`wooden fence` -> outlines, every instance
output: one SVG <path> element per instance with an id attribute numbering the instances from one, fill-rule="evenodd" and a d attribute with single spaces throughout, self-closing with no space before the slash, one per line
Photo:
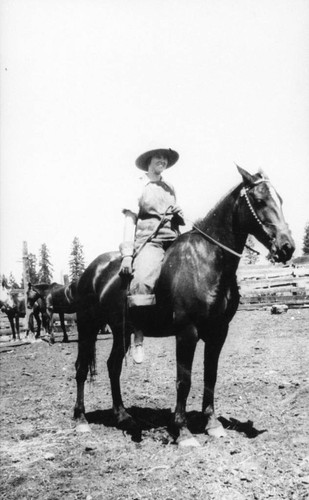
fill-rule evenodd
<path id="1" fill-rule="evenodd" d="M 241 297 L 239 309 L 256 309 L 262 307 L 270 307 L 276 304 L 285 304 L 290 308 L 309 307 L 309 264 L 299 265 L 301 266 L 292 265 L 286 266 L 269 264 L 267 265 L 252 265 L 240 266 L 238 272 L 238 281 Z"/>

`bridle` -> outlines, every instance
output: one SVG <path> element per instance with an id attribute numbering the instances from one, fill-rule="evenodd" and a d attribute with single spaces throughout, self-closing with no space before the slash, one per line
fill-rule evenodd
<path id="1" fill-rule="evenodd" d="M 243 186 L 240 192 L 240 197 L 244 197 L 251 214 L 257 223 L 262 229 L 263 231 L 267 236 L 271 244 L 274 242 L 274 238 L 271 238 L 268 232 L 265 228 L 265 225 L 271 225 L 275 226 L 275 224 L 269 223 L 263 223 L 257 214 L 253 207 L 249 198 L 248 193 L 252 188 L 259 184 L 263 182 L 270 183 L 269 179 L 262 177 L 263 178 L 259 179 L 252 184 L 254 185 L 249 187 Z"/>
<path id="2" fill-rule="evenodd" d="M 257 214 L 252 205 L 249 198 L 248 193 L 252 188 L 261 183 L 264 182 L 270 183 L 271 182 L 267 179 L 263 177 L 254 182 L 252 186 L 248 187 L 243 186 L 240 192 L 240 197 L 244 197 L 251 214 L 255 220 L 262 229 L 267 236 L 271 245 L 274 243 L 275 239 L 270 237 L 270 236 L 265 228 L 263 223 Z M 241 258 L 242 254 L 237 252 L 234 250 L 226 246 L 214 239 L 197 227 L 197 226 L 187 219 L 186 220 L 192 223 L 193 228 L 205 237 L 205 238 L 231 254 Z M 260 255 L 260 253 L 245 243 L 245 247 L 257 254 Z M 268 223 L 268 225 L 273 225 L 275 224 Z"/>

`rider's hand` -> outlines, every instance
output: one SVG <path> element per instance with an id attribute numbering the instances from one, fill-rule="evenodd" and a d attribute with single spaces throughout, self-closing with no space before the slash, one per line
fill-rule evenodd
<path id="1" fill-rule="evenodd" d="M 174 217 L 176 220 L 177 224 L 181 225 L 185 225 L 184 215 L 182 209 L 177 205 L 176 205 L 171 208 L 171 212 L 172 212 Z"/>
<path id="2" fill-rule="evenodd" d="M 125 276 L 132 275 L 133 271 L 132 267 L 133 257 L 131 256 L 125 256 L 122 260 L 120 269 L 119 274 Z"/>

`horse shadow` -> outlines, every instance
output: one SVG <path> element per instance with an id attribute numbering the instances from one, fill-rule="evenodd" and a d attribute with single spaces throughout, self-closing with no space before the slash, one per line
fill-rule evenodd
<path id="1" fill-rule="evenodd" d="M 131 435 L 132 440 L 138 442 L 142 441 L 142 434 L 150 433 L 157 438 L 160 435 L 159 439 L 166 444 L 177 439 L 178 433 L 173 422 L 174 413 L 169 409 L 157 409 L 146 407 L 142 407 L 132 406 L 127 410 L 136 424 L 132 425 L 131 421 L 125 422 L 121 425 L 117 425 L 112 409 L 104 410 L 96 410 L 86 414 L 87 421 L 91 424 L 100 425 L 107 427 L 115 427 Z M 255 428 L 252 421 L 242 422 L 232 417 L 228 419 L 222 416 L 218 418 L 225 429 L 235 431 L 251 439 L 255 438 L 259 435 L 268 431 L 265 429 L 259 430 Z M 188 428 L 192 434 L 205 434 L 205 421 L 201 413 L 196 411 L 187 412 Z"/>

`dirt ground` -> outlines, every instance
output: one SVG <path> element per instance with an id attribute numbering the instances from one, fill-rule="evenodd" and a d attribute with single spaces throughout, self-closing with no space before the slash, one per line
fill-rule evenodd
<path id="1" fill-rule="evenodd" d="M 42 500 L 75 499 L 93 500 L 152 499 L 161 500 L 194 499 L 220 500 L 309 499 L 309 439 L 308 410 L 309 406 L 308 341 L 309 309 L 298 309 L 279 315 L 271 315 L 269 311 L 239 311 L 232 322 L 228 338 L 221 354 L 216 392 L 217 413 L 227 430 L 227 436 L 220 439 L 208 437 L 200 429 L 198 416 L 202 405 L 203 343 L 198 343 L 193 370 L 193 381 L 187 408 L 191 430 L 201 446 L 197 448 L 179 448 L 174 444 L 168 432 L 169 423 L 175 404 L 175 339 L 145 339 L 146 359 L 142 365 L 134 365 L 129 356 L 123 369 L 122 382 L 123 397 L 127 408 L 138 420 L 143 430 L 141 443 L 134 442 L 129 435 L 116 428 L 111 411 L 111 396 L 106 364 L 112 341 L 110 335 L 101 335 L 97 343 L 97 375 L 93 384 L 87 383 L 85 397 L 87 415 L 92 433 L 77 434 L 72 416 L 75 399 L 75 360 L 77 351 L 76 332 L 71 331 L 69 344 L 62 344 L 59 332 L 54 347 L 43 341 L 16 346 L 0 343 L 1 381 L 1 499 L 9 500 L 38 499 Z"/>

